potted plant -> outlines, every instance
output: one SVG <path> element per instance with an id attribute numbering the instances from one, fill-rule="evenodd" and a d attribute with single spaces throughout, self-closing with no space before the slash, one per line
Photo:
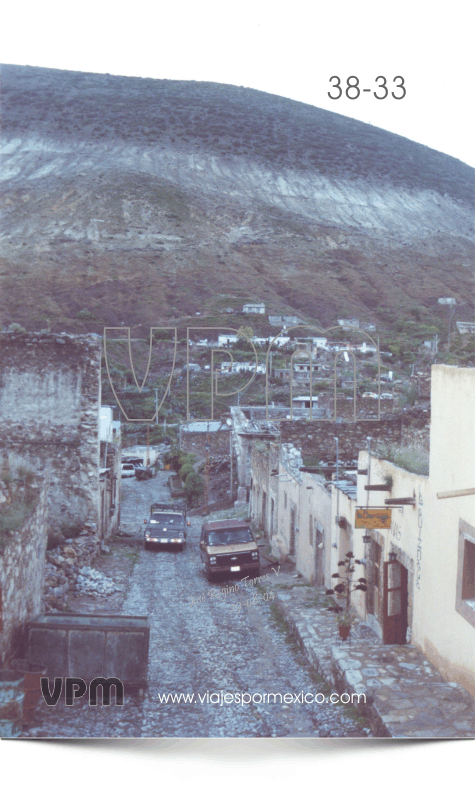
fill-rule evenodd
<path id="1" fill-rule="evenodd" d="M 364 577 L 354 579 L 355 565 L 362 565 L 361 560 L 355 559 L 352 551 L 346 553 L 345 559 L 338 562 L 338 567 L 341 567 L 343 575 L 339 573 L 332 574 L 332 579 L 339 579 L 339 582 L 335 585 L 334 589 L 328 589 L 325 595 L 336 595 L 342 606 L 336 603 L 329 609 L 337 614 L 336 619 L 339 630 L 340 637 L 344 640 L 348 638 L 352 625 L 356 618 L 355 614 L 351 611 L 350 606 L 351 594 L 355 591 L 367 592 L 367 583 Z"/>
<path id="2" fill-rule="evenodd" d="M 13 668 L 24 674 L 24 679 L 23 688 L 24 692 L 23 709 L 23 722 L 27 724 L 31 723 L 33 718 L 33 714 L 41 695 L 41 691 L 40 682 L 42 677 L 46 676 L 46 667 L 40 664 L 33 663 L 25 659 L 15 659 L 11 662 Z"/>
<path id="3" fill-rule="evenodd" d="M 355 620 L 355 615 L 351 612 L 345 610 L 337 613 L 336 620 L 337 624 L 340 638 L 344 641 L 348 638 L 352 625 Z"/>

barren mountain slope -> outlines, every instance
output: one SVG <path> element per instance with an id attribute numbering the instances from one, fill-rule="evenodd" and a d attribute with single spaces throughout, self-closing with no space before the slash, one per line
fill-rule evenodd
<path id="1" fill-rule="evenodd" d="M 1 66 L 1 268 L 0 317 L 4 326 L 16 320 L 26 327 L 81 331 L 122 324 L 172 324 L 194 312 L 214 313 L 233 302 L 228 296 L 266 302 L 267 313 L 299 313 L 328 326 L 338 317 L 355 315 L 388 326 L 395 315 L 421 305 L 433 310 L 440 295 L 466 301 L 473 282 L 473 208 L 474 170 L 454 159 L 386 131 L 306 105 L 253 90 L 216 84 L 130 78 L 14 66 Z"/>

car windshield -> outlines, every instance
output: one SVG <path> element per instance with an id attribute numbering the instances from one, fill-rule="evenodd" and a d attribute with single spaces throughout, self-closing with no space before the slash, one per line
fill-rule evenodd
<path id="1" fill-rule="evenodd" d="M 252 542 L 254 539 L 251 531 L 248 527 L 239 528 L 227 530 L 217 530 L 208 533 L 208 545 L 228 545 L 246 543 Z"/>
<path id="2" fill-rule="evenodd" d="M 150 520 L 150 525 L 162 527 L 183 528 L 183 518 L 181 515 L 159 514 L 161 515 L 154 514 Z"/>

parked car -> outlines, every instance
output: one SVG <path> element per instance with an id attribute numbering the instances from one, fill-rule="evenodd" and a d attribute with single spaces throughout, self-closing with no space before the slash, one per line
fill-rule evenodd
<path id="1" fill-rule="evenodd" d="M 186 519 L 187 511 L 187 507 L 185 501 L 181 502 L 156 502 L 151 504 L 150 513 L 151 517 L 153 517 L 153 514 L 161 512 L 166 511 L 180 512 Z"/>
<path id="2" fill-rule="evenodd" d="M 254 576 L 258 576 L 260 572 L 259 550 L 249 525 L 244 521 L 236 519 L 206 522 L 202 528 L 200 542 L 200 550 L 204 571 L 207 578 L 221 574 L 233 576 L 237 578 Z"/>
<path id="3" fill-rule="evenodd" d="M 127 456 L 123 456 L 121 460 L 123 464 L 124 463 L 128 463 L 132 464 L 137 467 L 138 466 L 143 466 L 143 458 L 137 457 Z"/>
<path id="4" fill-rule="evenodd" d="M 135 477 L 135 465 L 126 463 L 127 464 L 122 464 L 121 471 L 121 478 Z"/>
<path id="5" fill-rule="evenodd" d="M 186 520 L 186 507 L 163 503 L 154 503 L 151 507 L 151 511 L 150 520 L 145 519 L 144 546 L 145 550 L 149 550 L 153 546 L 166 545 L 176 547 L 182 552 L 186 544 L 187 529 L 192 523 Z"/>
<path id="6" fill-rule="evenodd" d="M 153 471 L 150 467 L 146 467 L 142 466 L 135 466 L 135 475 L 138 480 L 145 480 L 149 479 L 153 477 Z"/>

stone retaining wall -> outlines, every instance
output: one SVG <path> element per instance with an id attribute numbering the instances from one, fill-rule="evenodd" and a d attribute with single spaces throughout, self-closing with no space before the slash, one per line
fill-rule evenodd
<path id="1" fill-rule="evenodd" d="M 87 520 L 99 523 L 99 428 L 101 344 L 100 337 L 8 332 L 0 334 L 0 463 L 2 472 L 14 472 L 20 465 L 38 474 L 50 467 L 50 516 L 59 524 L 81 524 Z"/>
<path id="2" fill-rule="evenodd" d="M 15 644 L 16 634 L 24 621 L 43 612 L 43 591 L 45 576 L 45 557 L 47 538 L 49 477 L 43 483 L 36 507 L 21 528 L 10 533 L 7 539 L 7 544 L 0 553 L 0 664 L 7 661 Z"/>

